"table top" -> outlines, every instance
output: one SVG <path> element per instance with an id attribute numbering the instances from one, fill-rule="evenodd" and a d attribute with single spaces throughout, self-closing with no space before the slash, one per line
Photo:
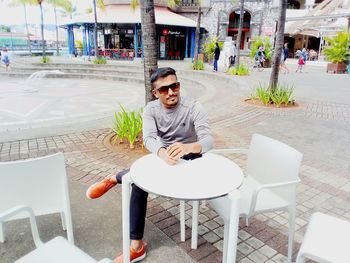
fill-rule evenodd
<path id="1" fill-rule="evenodd" d="M 225 195 L 238 188 L 242 184 L 243 178 L 243 173 L 239 166 L 229 159 L 222 156 L 210 153 L 206 153 L 200 158 L 188 161 L 180 159 L 176 165 L 168 165 L 164 160 L 153 154 L 146 155 L 135 161 L 130 170 L 130 175 L 132 180 L 137 186 L 146 191 L 158 195 L 184 200 L 199 200 L 215 198 Z"/>

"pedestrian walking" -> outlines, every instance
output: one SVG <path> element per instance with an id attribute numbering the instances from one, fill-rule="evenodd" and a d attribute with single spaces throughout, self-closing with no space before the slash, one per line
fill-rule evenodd
<path id="1" fill-rule="evenodd" d="M 280 64 L 280 71 L 285 73 L 289 73 L 289 70 L 285 63 L 289 55 L 288 43 L 285 43 L 283 48 L 282 49 L 281 59 Z"/>
<path id="2" fill-rule="evenodd" d="M 4 64 L 6 68 L 6 70 L 7 72 L 10 68 L 10 60 L 8 52 L 8 50 L 5 46 L 5 48 L 3 48 L 1 55 L 1 60 Z"/>
<path id="3" fill-rule="evenodd" d="M 218 70 L 218 62 L 220 55 L 220 48 L 218 44 L 218 42 L 216 42 L 216 46 L 214 52 L 214 67 L 213 71 L 217 72 Z"/>
<path id="4" fill-rule="evenodd" d="M 298 60 L 298 66 L 296 70 L 296 74 L 299 70 L 300 73 L 302 73 L 303 66 L 305 65 L 304 57 L 301 55 Z"/>
<path id="5" fill-rule="evenodd" d="M 234 42 L 235 41 L 232 41 L 232 45 L 230 51 L 229 61 L 228 65 L 228 69 L 232 67 L 234 67 L 235 63 L 236 55 L 237 51 L 236 50 L 236 46 Z"/>

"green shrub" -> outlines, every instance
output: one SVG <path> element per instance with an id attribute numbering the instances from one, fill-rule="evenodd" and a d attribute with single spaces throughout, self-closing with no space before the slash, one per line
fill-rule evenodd
<path id="1" fill-rule="evenodd" d="M 265 50 L 264 51 L 266 58 L 266 59 L 271 60 L 272 54 L 272 46 L 269 37 L 264 37 L 256 36 L 252 41 L 250 55 L 249 53 L 250 58 L 254 58 L 258 49 L 260 46 L 264 46 Z"/>
<path id="2" fill-rule="evenodd" d="M 254 99 L 259 99 L 264 105 L 273 104 L 277 107 L 280 107 L 282 104 L 287 105 L 291 102 L 292 102 L 292 96 L 294 89 L 293 85 L 283 84 L 277 84 L 273 92 L 271 90 L 260 84 L 258 88 L 256 88 L 255 93 L 251 95 L 251 99 L 256 100 Z"/>
<path id="3" fill-rule="evenodd" d="M 272 101 L 276 106 L 276 107 L 280 107 L 280 106 L 282 103 L 286 105 L 291 101 L 291 96 L 293 92 L 293 87 L 291 86 L 283 86 L 278 84 L 275 89 L 274 92 L 270 92 L 270 98 Z"/>
<path id="4" fill-rule="evenodd" d="M 191 66 L 193 70 L 204 70 L 204 64 L 202 60 L 197 60 L 193 62 Z"/>
<path id="5" fill-rule="evenodd" d="M 51 60 L 48 56 L 44 56 L 42 57 L 41 58 L 41 63 L 45 63 L 44 64 L 52 62 L 51 61 Z"/>
<path id="6" fill-rule="evenodd" d="M 256 97 L 258 97 L 261 102 L 265 105 L 267 106 L 270 102 L 270 94 L 269 90 L 268 90 L 261 86 L 259 86 L 256 90 Z"/>
<path id="7" fill-rule="evenodd" d="M 328 43 L 329 45 L 324 48 L 324 54 L 327 60 L 331 61 L 333 63 L 338 63 L 347 62 L 350 53 L 349 49 L 350 43 L 350 33 L 343 31 L 345 32 L 337 32 L 337 35 L 333 37 L 325 37 L 325 39 Z"/>
<path id="8" fill-rule="evenodd" d="M 96 57 L 98 58 L 94 58 L 93 61 L 94 64 L 107 64 L 107 61 L 105 57 Z"/>
<path id="9" fill-rule="evenodd" d="M 248 66 L 245 64 L 240 64 L 239 67 L 235 67 L 229 68 L 227 72 L 228 74 L 242 76 L 249 75 L 250 73 Z"/>
<path id="10" fill-rule="evenodd" d="M 214 57 L 214 53 L 216 46 L 216 42 L 218 42 L 219 46 L 221 51 L 223 47 L 224 42 L 219 42 L 217 37 L 211 37 L 213 38 L 209 38 L 209 40 L 202 46 L 204 47 L 203 50 L 205 61 L 212 61 Z"/>
<path id="11" fill-rule="evenodd" d="M 78 49 L 82 50 L 83 48 L 83 42 L 80 40 L 75 40 L 75 48 Z"/>
<path id="12" fill-rule="evenodd" d="M 116 135 L 112 143 L 113 143 L 114 145 L 119 138 L 119 143 L 122 143 L 125 138 L 128 140 L 130 148 L 132 149 L 134 148 L 134 144 L 136 140 L 139 136 L 142 130 L 142 109 L 137 111 L 126 111 L 120 104 L 121 111 L 118 111 L 120 112 L 114 114 L 115 119 L 115 123 L 113 128 L 112 129 Z"/>

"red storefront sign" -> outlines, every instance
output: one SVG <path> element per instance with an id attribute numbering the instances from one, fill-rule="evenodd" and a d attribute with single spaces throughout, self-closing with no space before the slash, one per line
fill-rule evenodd
<path id="1" fill-rule="evenodd" d="M 163 31 L 162 32 L 164 36 L 168 35 L 168 31 L 169 33 L 168 29 L 163 29 Z"/>

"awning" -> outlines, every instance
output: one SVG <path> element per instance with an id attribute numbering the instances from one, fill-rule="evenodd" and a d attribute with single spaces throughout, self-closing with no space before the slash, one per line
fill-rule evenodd
<path id="1" fill-rule="evenodd" d="M 331 35 L 337 32 L 347 28 L 347 19 L 343 18 L 331 19 L 314 19 L 294 21 L 287 21 L 285 29 L 285 34 L 294 35 L 300 34 L 305 35 L 320 37 L 320 35 Z M 350 1 L 338 0 L 325 0 L 317 6 L 304 16 L 309 17 L 315 17 L 327 15 L 331 16 L 331 15 L 347 13 L 350 11 Z"/>
<path id="2" fill-rule="evenodd" d="M 140 9 L 138 6 L 134 11 L 130 5 L 107 5 L 104 10 L 97 9 L 97 22 L 100 23 L 126 24 L 130 24 L 141 23 Z M 196 27 L 196 22 L 188 18 L 175 13 L 171 11 L 165 7 L 155 7 L 155 19 L 157 25 L 168 25 L 188 27 Z M 94 15 L 95 14 L 91 13 L 74 18 L 61 24 L 61 26 L 79 24 L 77 25 L 88 24 L 93 24 L 95 20 L 94 19 Z"/>

